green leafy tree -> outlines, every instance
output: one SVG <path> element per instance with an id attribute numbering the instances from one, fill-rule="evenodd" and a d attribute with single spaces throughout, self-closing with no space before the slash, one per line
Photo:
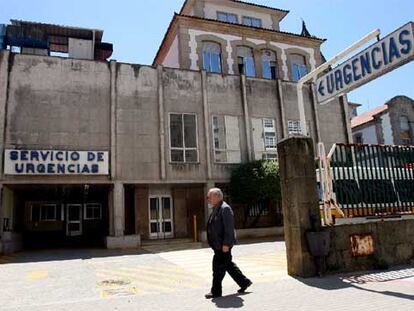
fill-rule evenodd
<path id="1" fill-rule="evenodd" d="M 263 200 L 279 201 L 280 197 L 279 169 L 278 162 L 274 161 L 267 161 L 261 160 L 242 164 L 233 170 L 232 173 L 229 192 L 234 202 L 245 204 L 253 204 Z"/>

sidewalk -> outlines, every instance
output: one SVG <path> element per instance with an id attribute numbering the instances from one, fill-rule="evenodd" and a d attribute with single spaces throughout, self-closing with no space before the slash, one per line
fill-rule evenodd
<path id="1" fill-rule="evenodd" d="M 283 241 L 237 245 L 234 250 L 235 261 L 246 275 L 254 282 L 248 293 L 241 295 L 236 294 L 238 288 L 230 278 L 226 276 L 223 288 L 224 297 L 212 300 L 206 300 L 203 295 L 208 292 L 211 282 L 211 264 L 212 252 L 208 249 L 201 249 L 150 254 L 121 253 L 104 256 L 105 252 L 70 252 L 66 258 L 61 251 L 54 255 L 49 253 L 33 255 L 16 263 L 0 265 L 0 310 L 94 310 L 98 311 L 111 310 L 184 310 L 198 311 L 203 310 L 237 309 L 242 310 L 322 310 L 358 310 L 371 311 L 388 310 L 397 311 L 414 310 L 414 267 L 403 267 L 387 271 L 329 276 L 324 278 L 298 279 L 289 277 L 286 273 L 285 250 Z"/>

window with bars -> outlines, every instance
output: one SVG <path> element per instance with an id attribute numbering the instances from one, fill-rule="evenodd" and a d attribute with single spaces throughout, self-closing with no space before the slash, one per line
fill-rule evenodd
<path id="1" fill-rule="evenodd" d="M 300 120 L 288 120 L 288 130 L 289 136 L 301 135 L 301 127 Z M 307 123 L 307 128 L 308 136 L 310 136 L 310 125 L 308 121 Z"/>
<path id="2" fill-rule="evenodd" d="M 256 118 L 252 118 L 253 136 L 253 144 L 255 156 L 255 160 L 277 160 L 277 145 L 276 122 L 274 119 L 266 118 L 262 119 Z"/>
<path id="3" fill-rule="evenodd" d="M 198 150 L 197 127 L 197 121 L 196 114 L 182 114 L 170 113 L 169 116 L 170 138 L 170 161 L 173 163 L 198 163 Z"/>
<path id="4" fill-rule="evenodd" d="M 234 116 L 229 116 L 213 116 L 212 122 L 213 124 L 214 157 L 215 162 L 224 163 L 241 163 L 240 139 L 239 132 L 238 117 Z"/>
<path id="5" fill-rule="evenodd" d="M 265 200 L 262 200 L 254 204 L 249 205 L 248 209 L 248 213 L 249 217 L 265 216 L 269 215 L 269 211 L 268 204 Z"/>

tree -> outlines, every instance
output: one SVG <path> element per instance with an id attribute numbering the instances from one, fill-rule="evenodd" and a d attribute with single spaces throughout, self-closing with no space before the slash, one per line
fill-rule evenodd
<path id="1" fill-rule="evenodd" d="M 280 198 L 279 167 L 277 161 L 266 161 L 263 160 L 246 163 L 240 165 L 232 171 L 230 186 L 229 188 L 230 194 L 234 202 L 251 205 L 262 200 L 277 202 Z"/>

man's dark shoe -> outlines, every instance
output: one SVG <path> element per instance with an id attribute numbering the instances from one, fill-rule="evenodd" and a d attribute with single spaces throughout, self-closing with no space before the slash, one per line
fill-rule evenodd
<path id="1" fill-rule="evenodd" d="M 211 292 L 205 295 L 206 300 L 207 299 L 209 299 L 218 298 L 222 296 L 223 295 L 219 295 L 213 294 Z"/>
<path id="2" fill-rule="evenodd" d="M 238 290 L 238 293 L 245 293 L 246 289 L 252 285 L 252 283 L 249 279 L 248 283 L 247 283 Z"/>

